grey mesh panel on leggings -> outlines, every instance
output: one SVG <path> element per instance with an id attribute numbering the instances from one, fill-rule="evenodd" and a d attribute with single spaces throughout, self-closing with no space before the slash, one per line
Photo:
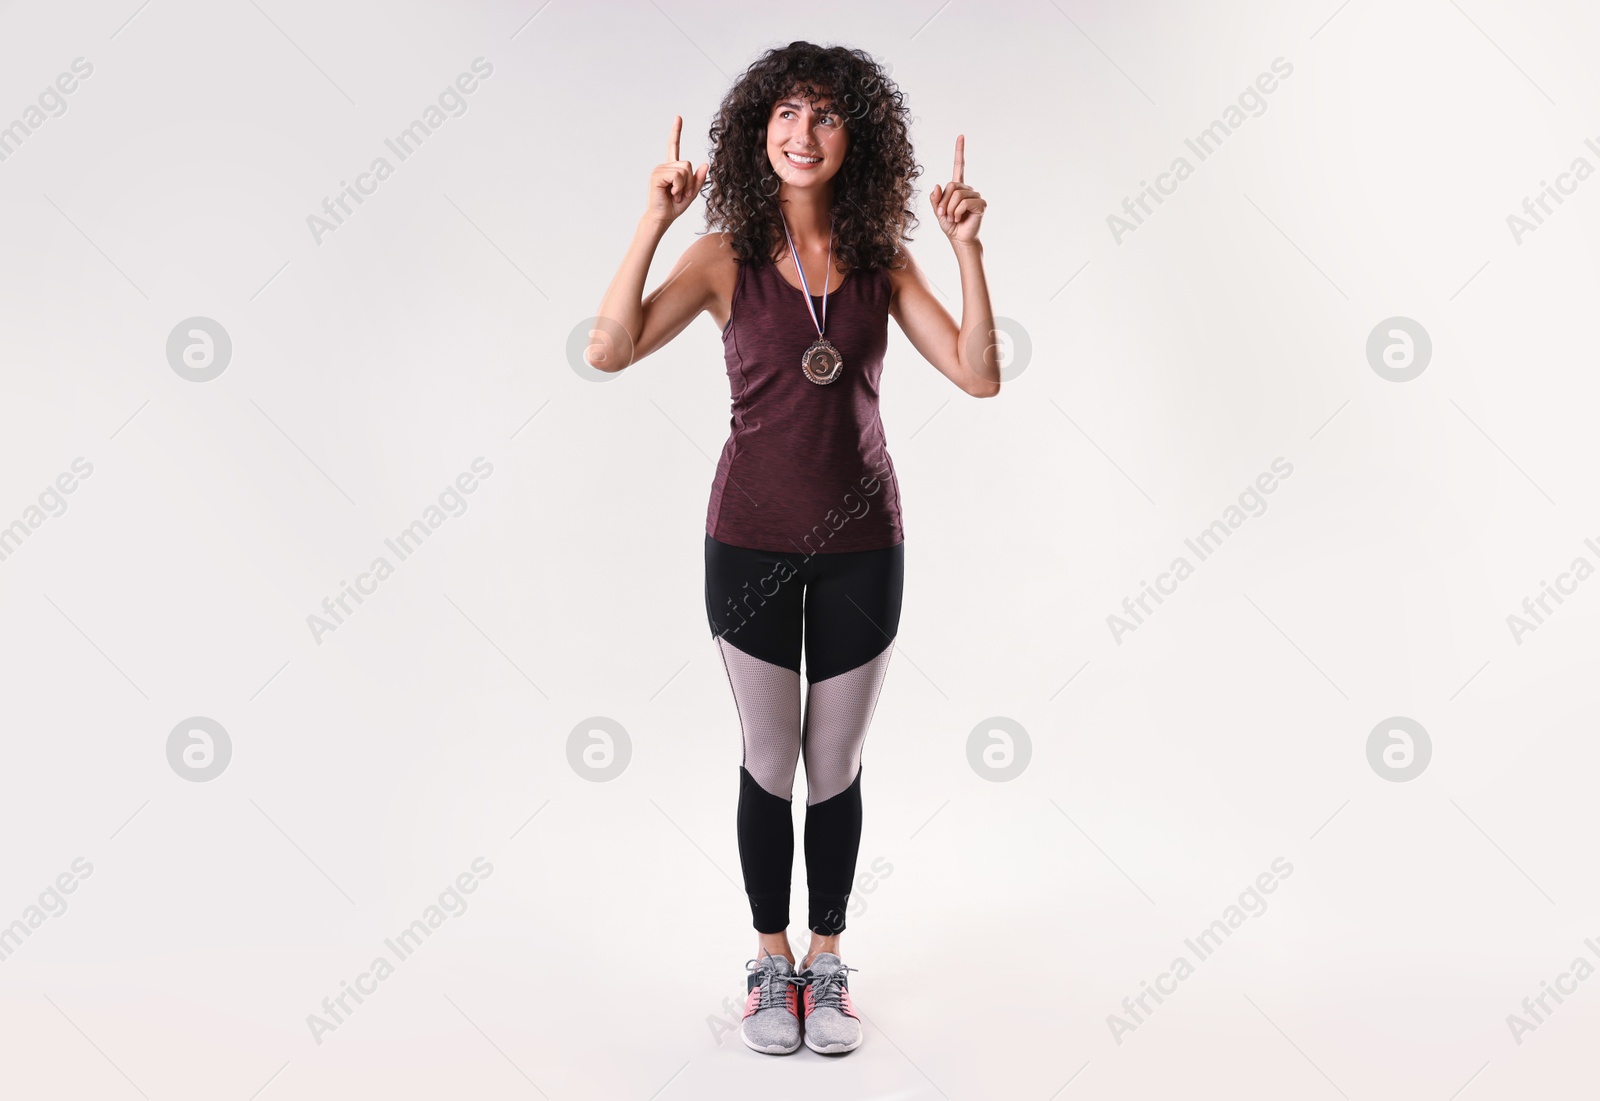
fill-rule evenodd
<path id="1" fill-rule="evenodd" d="M 807 694 L 803 733 L 809 806 L 828 799 L 845 790 L 855 778 L 860 766 L 862 749 L 893 649 L 892 640 L 877 657 L 853 670 L 811 684 Z"/>
<path id="2" fill-rule="evenodd" d="M 741 762 L 763 789 L 782 799 L 790 799 L 801 747 L 801 700 L 800 673 L 747 654 L 720 637 L 713 639 L 720 650 L 739 714 L 743 750 Z"/>
<path id="3" fill-rule="evenodd" d="M 850 785 L 859 769 L 864 742 L 893 650 L 892 642 L 875 658 L 858 668 L 810 685 L 806 695 L 803 734 L 799 673 L 744 653 L 721 637 L 714 639 L 721 652 L 739 714 L 743 749 L 742 764 L 765 790 L 781 798 L 790 799 L 803 743 L 805 751 L 808 806 L 838 794 Z"/>

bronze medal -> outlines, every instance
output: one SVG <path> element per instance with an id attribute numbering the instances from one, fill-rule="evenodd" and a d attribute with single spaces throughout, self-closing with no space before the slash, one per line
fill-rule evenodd
<path id="1" fill-rule="evenodd" d="M 801 364 L 806 377 L 815 384 L 824 385 L 834 382 L 839 376 L 842 370 L 842 357 L 836 348 L 824 338 L 820 338 L 803 353 Z"/>

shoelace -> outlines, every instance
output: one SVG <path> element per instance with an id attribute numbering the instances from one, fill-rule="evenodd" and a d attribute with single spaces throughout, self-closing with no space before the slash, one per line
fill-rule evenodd
<path id="1" fill-rule="evenodd" d="M 790 984 L 800 987 L 806 986 L 806 979 L 796 974 L 784 974 L 775 967 L 765 968 L 756 960 L 749 960 L 746 966 L 748 971 L 765 970 L 759 984 L 760 995 L 757 1006 L 757 1010 L 776 1007 L 787 1007 L 786 992 L 781 984 Z"/>
<path id="2" fill-rule="evenodd" d="M 837 969 L 826 973 L 813 973 L 809 979 L 802 979 L 802 985 L 809 986 L 815 990 L 813 997 L 813 1008 L 833 1008 L 842 1012 L 844 1008 L 842 1002 L 843 980 L 846 972 L 860 969 L 841 964 Z"/>

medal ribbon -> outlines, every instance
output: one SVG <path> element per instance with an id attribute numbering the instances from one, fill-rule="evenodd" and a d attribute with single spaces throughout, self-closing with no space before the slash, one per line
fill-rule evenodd
<path id="1" fill-rule="evenodd" d="M 827 265 L 825 269 L 825 291 L 822 297 L 822 321 L 818 323 L 816 309 L 812 302 L 808 284 L 785 220 L 783 220 L 784 229 L 805 295 L 807 307 L 813 318 L 814 325 L 817 329 L 819 340 L 824 339 L 826 320 L 827 298 L 828 293 L 827 284 L 831 268 L 831 250 L 834 226 L 833 219 L 830 217 L 830 239 Z"/>

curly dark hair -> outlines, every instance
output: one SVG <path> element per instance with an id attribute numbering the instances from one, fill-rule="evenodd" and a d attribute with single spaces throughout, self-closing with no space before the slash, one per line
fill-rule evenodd
<path id="1" fill-rule="evenodd" d="M 726 95 L 711 127 L 706 209 L 706 227 L 729 231 L 736 258 L 757 267 L 778 257 L 784 238 L 776 196 L 780 182 L 766 156 L 766 129 L 775 102 L 796 93 L 810 102 L 831 102 L 850 136 L 845 159 L 833 180 L 834 254 L 850 270 L 901 266 L 900 256 L 907 229 L 918 223 L 910 204 L 913 179 L 921 173 L 909 141 L 905 97 L 873 58 L 862 50 L 797 41 L 769 50 L 742 74 Z"/>

